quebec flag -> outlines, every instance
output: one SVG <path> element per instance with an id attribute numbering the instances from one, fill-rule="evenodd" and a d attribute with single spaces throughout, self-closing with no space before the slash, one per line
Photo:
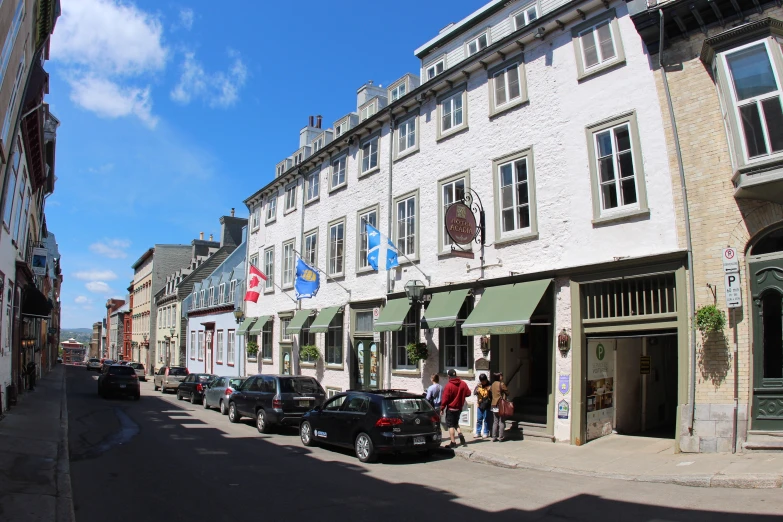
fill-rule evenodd
<path id="1" fill-rule="evenodd" d="M 379 258 L 384 256 L 382 250 L 385 251 L 385 269 L 389 270 L 399 265 L 398 258 L 398 251 L 390 239 L 386 237 L 386 242 L 382 244 L 382 234 L 367 222 L 366 229 L 368 240 L 368 254 L 367 258 L 370 266 L 377 271 L 379 264 Z"/>
<path id="2" fill-rule="evenodd" d="M 298 259 L 296 269 L 295 291 L 297 299 L 311 298 L 316 295 L 320 284 L 320 278 L 318 272 L 305 263 L 302 259 Z"/>

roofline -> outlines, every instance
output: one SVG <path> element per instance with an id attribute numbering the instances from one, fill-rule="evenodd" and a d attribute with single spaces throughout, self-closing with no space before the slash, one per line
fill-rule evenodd
<path id="1" fill-rule="evenodd" d="M 503 9 L 506 6 L 507 0 L 492 0 L 492 1 L 442 32 L 415 50 L 414 55 L 421 59 L 431 51 L 447 40 L 451 39 L 458 34 L 468 29 L 473 25 L 487 18 L 496 12 Z"/>
<path id="2" fill-rule="evenodd" d="M 154 254 L 155 247 L 150 247 L 131 267 L 135 270 L 147 259 L 153 254 Z"/>

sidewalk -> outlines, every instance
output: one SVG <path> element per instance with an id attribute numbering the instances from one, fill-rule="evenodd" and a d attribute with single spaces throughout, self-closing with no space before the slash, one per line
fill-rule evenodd
<path id="1" fill-rule="evenodd" d="M 675 454 L 672 440 L 616 435 L 601 438 L 579 447 L 568 444 L 513 440 L 497 443 L 487 440 L 471 440 L 471 435 L 467 435 L 468 446 L 455 449 L 453 454 L 467 460 L 507 468 L 522 469 L 642 482 L 668 483 L 686 486 L 755 489 L 781 488 L 783 484 L 783 453 L 745 454 Z"/>
<path id="2" fill-rule="evenodd" d="M 7 413 L 0 423 L 0 520 L 18 522 L 44 521 L 49 522 L 74 522 L 68 449 L 68 421 L 65 388 L 65 371 L 63 365 L 56 365 L 52 371 L 39 381 L 35 391 L 26 393 L 18 405 Z"/>

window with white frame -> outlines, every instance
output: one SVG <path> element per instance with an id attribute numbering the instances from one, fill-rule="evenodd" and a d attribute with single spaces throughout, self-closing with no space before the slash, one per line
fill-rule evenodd
<path id="1" fill-rule="evenodd" d="M 283 244 L 282 255 L 282 286 L 285 288 L 293 286 L 294 280 L 294 241 L 290 241 Z"/>
<path id="2" fill-rule="evenodd" d="M 366 227 L 367 223 L 374 228 L 378 228 L 378 212 L 376 208 L 360 213 L 358 217 L 359 225 L 358 238 L 359 236 L 359 242 L 358 265 L 360 269 L 369 267 L 368 258 L 368 237 Z"/>
<path id="3" fill-rule="evenodd" d="M 442 59 L 426 67 L 426 72 L 427 80 L 430 80 L 441 74 L 445 69 L 445 60 Z"/>
<path id="4" fill-rule="evenodd" d="M 256 206 L 253 211 L 251 219 L 251 228 L 254 230 L 259 228 L 260 226 L 260 208 Z"/>
<path id="5" fill-rule="evenodd" d="M 200 303 L 202 308 L 203 307 L 207 306 L 206 301 L 206 291 L 205 289 L 201 289 L 199 293 L 199 297 Z"/>
<path id="6" fill-rule="evenodd" d="M 323 139 L 322 137 L 313 141 L 312 145 L 312 149 L 313 153 L 314 153 L 320 150 L 323 146 Z"/>
<path id="7" fill-rule="evenodd" d="M 21 183 L 17 183 L 18 191 L 15 208 L 11 231 L 13 232 L 14 242 L 18 244 L 19 239 L 19 231 L 22 213 L 25 201 L 25 192 L 28 181 L 27 170 L 25 166 L 22 169 Z"/>
<path id="8" fill-rule="evenodd" d="M 286 212 L 296 209 L 296 199 L 297 185 L 293 184 L 286 187 L 285 194 L 285 205 L 284 209 Z"/>
<path id="9" fill-rule="evenodd" d="M 413 116 L 400 123 L 397 130 L 397 145 L 398 149 L 396 153 L 400 154 L 414 149 L 417 143 L 416 136 L 416 127 L 417 117 Z"/>
<path id="10" fill-rule="evenodd" d="M 237 281 L 235 280 L 231 280 L 229 288 L 230 288 L 229 293 L 229 303 L 234 303 L 235 299 L 236 287 Z"/>
<path id="11" fill-rule="evenodd" d="M 528 165 L 527 158 L 521 158 L 498 165 L 498 183 L 500 195 L 500 212 L 501 232 L 505 233 L 529 229 L 531 224 L 530 217 L 530 203 L 528 177 Z"/>
<path id="12" fill-rule="evenodd" d="M 259 259 L 258 254 L 253 254 L 249 259 L 249 264 L 252 266 L 258 267 L 258 261 Z"/>
<path id="13" fill-rule="evenodd" d="M 316 266 L 317 264 L 318 231 L 317 230 L 307 234 L 304 238 L 303 261 L 311 266 Z"/>
<path id="14" fill-rule="evenodd" d="M 361 174 L 364 174 L 378 167 L 378 156 L 379 136 L 374 136 L 363 143 L 361 147 Z"/>
<path id="15" fill-rule="evenodd" d="M 469 371 L 473 366 L 473 337 L 464 335 L 462 329 L 462 325 L 465 321 L 472 310 L 472 297 L 467 297 L 464 301 L 457 316 L 457 320 L 455 326 L 446 328 L 439 328 L 439 338 L 441 358 L 441 371 L 446 372 L 451 369 L 462 371 Z"/>
<path id="16" fill-rule="evenodd" d="M 332 189 L 339 187 L 345 184 L 346 180 L 346 175 L 347 155 L 344 155 L 332 161 L 331 184 Z"/>
<path id="17" fill-rule="evenodd" d="M 221 283 L 218 288 L 218 304 L 222 304 L 224 303 L 226 298 L 225 291 L 225 283 Z"/>
<path id="18" fill-rule="evenodd" d="M 270 318 L 264 325 L 262 329 L 261 341 L 260 345 L 261 356 L 264 361 L 271 361 L 273 357 L 273 319 Z"/>
<path id="19" fill-rule="evenodd" d="M 391 94 L 390 98 L 392 102 L 402 97 L 406 94 L 407 88 L 406 83 L 404 82 L 391 89 Z"/>
<path id="20" fill-rule="evenodd" d="M 226 361 L 228 365 L 235 365 L 235 345 L 236 339 L 235 330 L 228 330 L 227 335 L 227 348 Z"/>
<path id="21" fill-rule="evenodd" d="M 216 343 L 214 348 L 215 354 L 215 359 L 218 364 L 222 364 L 223 362 L 224 334 L 223 330 L 218 330 L 216 334 Z"/>
<path id="22" fill-rule="evenodd" d="M 467 56 L 471 56 L 486 48 L 489 42 L 489 37 L 487 32 L 486 32 L 468 41 L 466 46 L 467 48 Z"/>
<path id="23" fill-rule="evenodd" d="M 320 175 L 319 171 L 315 171 L 307 176 L 305 181 L 306 193 L 306 202 L 313 201 L 319 197 L 319 189 Z"/>
<path id="24" fill-rule="evenodd" d="M 276 171 L 276 177 L 278 177 L 282 175 L 285 171 L 285 165 L 283 164 L 281 164 L 277 166 Z"/>
<path id="25" fill-rule="evenodd" d="M 204 331 L 199 331 L 198 334 L 198 359 L 203 361 L 204 357 L 205 348 L 204 339 Z"/>
<path id="26" fill-rule="evenodd" d="M 513 17 L 515 29 L 517 30 L 529 24 L 534 21 L 538 18 L 538 14 L 537 5 L 533 4 L 534 5 L 529 6 L 514 14 Z"/>
<path id="27" fill-rule="evenodd" d="M 276 219 L 276 205 L 277 199 L 276 195 L 272 195 L 267 202 L 266 209 L 266 222 L 272 221 Z"/>
<path id="28" fill-rule="evenodd" d="M 625 56 L 615 10 L 612 8 L 591 19 L 576 25 L 571 29 L 579 81 L 585 78 L 625 62 Z"/>
<path id="29" fill-rule="evenodd" d="M 783 151 L 783 110 L 781 104 L 781 85 L 780 74 L 771 55 L 770 40 L 762 40 L 723 54 L 726 75 L 729 80 L 731 106 L 741 129 L 743 150 L 746 160 L 761 158 Z"/>
<path id="30" fill-rule="evenodd" d="M 410 258 L 416 255 L 416 232 L 417 228 L 416 217 L 416 196 L 412 195 L 396 202 L 397 215 L 396 222 L 396 246 L 400 254 L 404 254 Z"/>
<path id="31" fill-rule="evenodd" d="M 210 287 L 209 289 L 208 306 L 213 306 L 214 304 L 214 287 Z"/>
<path id="32" fill-rule="evenodd" d="M 19 63 L 11 97 L 6 111 L 1 134 L 3 142 L 8 142 L 8 136 L 11 126 L 11 120 L 14 109 L 21 85 L 22 80 L 24 76 L 25 68 L 26 53 L 23 52 L 21 59 Z"/>
<path id="33" fill-rule="evenodd" d="M 340 136 L 348 130 L 347 127 L 348 123 L 347 120 L 344 120 L 335 125 L 334 132 L 335 139 L 336 138 Z"/>
<path id="34" fill-rule="evenodd" d="M 325 363 L 332 365 L 343 365 L 343 314 L 338 312 L 332 319 L 328 327 L 325 341 L 326 347 L 325 352 Z"/>
<path id="35" fill-rule="evenodd" d="M 22 148 L 20 140 L 16 138 L 11 154 L 11 167 L 8 171 L 8 182 L 6 186 L 5 205 L 3 216 L 3 221 L 6 227 L 11 227 L 11 219 L 13 215 L 14 199 L 16 192 L 16 185 L 19 172 L 19 168 Z"/>
<path id="36" fill-rule="evenodd" d="M 395 369 L 407 369 L 412 370 L 417 368 L 418 364 L 413 362 L 408 358 L 407 345 L 418 342 L 418 331 L 416 321 L 416 316 L 415 307 L 412 307 L 403 321 L 402 328 L 398 331 L 393 333 L 394 351 L 394 365 Z"/>
<path id="37" fill-rule="evenodd" d="M 520 63 L 515 63 L 493 74 L 492 81 L 495 107 L 499 108 L 509 103 L 520 99 L 522 95 L 522 91 L 520 83 Z"/>
<path id="38" fill-rule="evenodd" d="M 442 207 L 440 215 L 445 217 L 445 212 L 451 205 L 464 199 L 465 195 L 466 181 L 466 177 L 458 177 L 458 178 L 446 181 L 441 184 L 441 197 Z M 444 222 L 442 233 L 442 239 L 441 250 L 447 250 L 453 242 L 446 230 Z"/>
<path id="39" fill-rule="evenodd" d="M 267 277 L 265 284 L 265 290 L 272 290 L 274 287 L 274 247 L 270 247 L 264 251 L 264 272 Z"/>
<path id="40" fill-rule="evenodd" d="M 440 99 L 438 106 L 438 111 L 440 123 L 438 130 L 438 137 L 449 134 L 465 127 L 464 107 L 466 95 L 466 90 L 463 88 Z"/>
<path id="41" fill-rule="evenodd" d="M 377 109 L 377 101 L 376 101 L 362 108 L 360 114 L 360 122 L 370 118 L 376 113 Z"/>
<path id="42" fill-rule="evenodd" d="M 598 24 L 579 33 L 579 36 L 582 49 L 583 62 L 586 70 L 590 68 L 616 58 L 612 29 L 609 19 Z"/>
<path id="43" fill-rule="evenodd" d="M 199 308 L 198 296 L 198 292 L 196 291 L 194 291 L 192 299 L 192 302 L 193 308 Z"/>
<path id="44" fill-rule="evenodd" d="M 197 349 L 196 340 L 196 333 L 195 331 L 191 331 L 190 338 L 190 357 L 191 359 L 195 359 Z"/>
<path id="45" fill-rule="evenodd" d="M 292 342 L 292 334 L 286 332 L 291 320 L 290 316 L 286 318 L 281 318 L 281 342 Z"/>
<path id="46" fill-rule="evenodd" d="M 329 226 L 329 264 L 328 266 L 330 275 L 341 275 L 344 271 L 344 236 L 345 222 L 344 220 L 334 223 Z"/>

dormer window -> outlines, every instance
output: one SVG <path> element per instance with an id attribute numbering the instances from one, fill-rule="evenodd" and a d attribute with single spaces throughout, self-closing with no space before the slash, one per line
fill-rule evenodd
<path id="1" fill-rule="evenodd" d="M 361 109 L 360 117 L 361 121 L 363 121 L 373 116 L 377 111 L 377 100 L 376 100 Z"/>
<path id="2" fill-rule="evenodd" d="M 345 131 L 347 126 L 347 123 L 348 122 L 344 121 L 339 124 L 335 126 L 335 138 L 336 138 L 342 135 Z"/>
<path id="3" fill-rule="evenodd" d="M 445 70 L 445 61 L 446 60 L 442 59 L 430 65 L 426 68 L 426 72 L 427 80 L 430 80 L 440 74 Z"/>
<path id="4" fill-rule="evenodd" d="M 515 30 L 517 30 L 531 23 L 538 18 L 537 4 L 533 4 L 525 8 L 518 12 L 513 15 Z"/>
<path id="5" fill-rule="evenodd" d="M 485 32 L 469 41 L 468 40 L 467 47 L 467 55 L 471 56 L 486 48 L 488 45 L 489 36 L 488 38 L 488 32 Z"/>
<path id="6" fill-rule="evenodd" d="M 314 141 L 312 144 L 313 153 L 317 152 L 318 151 L 323 147 L 323 143 L 324 139 L 321 137 Z"/>
<path id="7" fill-rule="evenodd" d="M 399 85 L 391 89 L 391 94 L 390 98 L 392 102 L 402 97 L 406 94 L 407 88 L 406 83 L 403 82 Z"/>
<path id="8" fill-rule="evenodd" d="M 284 165 L 282 164 L 280 165 L 278 165 L 276 171 L 276 177 L 278 177 L 282 175 L 284 171 Z"/>

